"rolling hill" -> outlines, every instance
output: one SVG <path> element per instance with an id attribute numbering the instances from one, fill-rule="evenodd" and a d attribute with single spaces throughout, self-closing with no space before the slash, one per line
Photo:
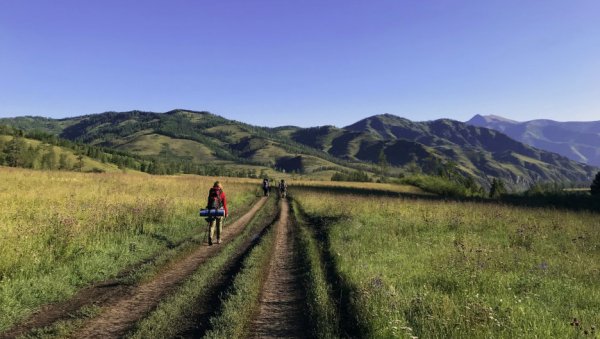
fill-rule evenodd
<path id="1" fill-rule="evenodd" d="M 589 182 L 596 169 L 576 162 L 559 155 L 534 148 L 512 139 L 500 132 L 447 119 L 423 122 L 415 122 L 389 114 L 377 115 L 364 119 L 346 127 L 324 126 L 309 128 L 286 126 L 275 128 L 259 127 L 227 119 L 210 113 L 185 110 L 174 110 L 164 113 L 134 111 L 126 112 L 109 112 L 57 120 L 35 117 L 0 119 L 0 123 L 28 130 L 40 130 L 66 139 L 146 157 L 185 164 L 239 166 L 254 170 L 276 169 L 280 171 L 329 176 L 336 171 L 375 170 L 383 155 L 391 167 L 390 172 L 396 174 L 403 169 L 431 173 L 450 170 L 476 178 L 485 187 L 492 177 L 502 178 L 514 186 L 525 187 L 537 181 L 562 181 Z"/>
<path id="2" fill-rule="evenodd" d="M 540 149 L 560 154 L 573 160 L 593 166 L 600 166 L 600 121 L 582 122 L 559 122 L 551 120 L 534 120 L 523 122 L 518 122 L 497 116 L 491 115 L 484 116 L 480 115 L 476 115 L 466 123 L 475 126 L 490 128 L 501 132 L 516 140 Z"/>
<path id="3" fill-rule="evenodd" d="M 185 164 L 195 164 L 199 166 L 218 166 L 258 172 L 275 168 L 289 172 L 309 174 L 314 173 L 316 177 L 329 176 L 336 171 L 364 167 L 361 163 L 350 164 L 326 153 L 293 141 L 278 130 L 253 126 L 243 123 L 226 119 L 210 113 L 184 110 L 175 110 L 164 113 L 134 111 L 126 112 L 109 112 L 72 118 L 55 120 L 36 117 L 21 117 L 10 119 L 0 119 L 0 123 L 26 130 L 36 130 L 57 135 L 61 138 L 139 155 L 165 162 Z"/>
<path id="4" fill-rule="evenodd" d="M 538 181 L 587 181 L 595 171 L 593 167 L 580 164 L 557 154 L 544 151 L 531 147 L 510 138 L 504 134 L 490 129 L 471 126 L 461 122 L 445 119 L 423 122 L 415 122 L 389 114 L 382 114 L 364 119 L 344 128 L 337 128 L 330 126 L 299 130 L 291 134 L 292 139 L 344 159 L 377 162 L 382 151 L 390 163 L 395 166 L 406 166 L 412 163 L 429 172 L 435 171 L 445 163 L 452 162 L 459 171 L 482 179 L 493 177 L 502 178 L 515 185 L 524 187 Z"/>
<path id="5" fill-rule="evenodd" d="M 91 146 L 80 145 L 45 135 L 33 135 L 29 137 L 21 135 L 21 131 L 8 127 L 0 125 L 0 166 L 20 167 L 34 169 L 59 170 L 67 170 L 85 172 L 122 172 L 137 171 L 133 168 L 140 165 L 140 159 L 115 152 Z"/>

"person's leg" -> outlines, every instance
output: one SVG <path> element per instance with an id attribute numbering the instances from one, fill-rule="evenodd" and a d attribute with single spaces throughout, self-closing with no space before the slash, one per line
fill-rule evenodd
<path id="1" fill-rule="evenodd" d="M 218 218 L 216 219 L 217 237 L 217 243 L 219 243 L 221 242 L 222 224 L 222 218 Z"/>
<path id="2" fill-rule="evenodd" d="M 212 245 L 212 240 L 214 235 L 216 219 L 212 219 L 212 220 L 209 225 L 209 234 L 208 241 L 209 245 Z"/>

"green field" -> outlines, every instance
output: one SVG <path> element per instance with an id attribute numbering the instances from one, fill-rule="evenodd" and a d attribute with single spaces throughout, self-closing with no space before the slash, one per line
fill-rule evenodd
<path id="1" fill-rule="evenodd" d="M 288 224 L 295 247 L 289 254 L 301 268 L 301 274 L 290 276 L 302 283 L 304 295 L 298 305 L 306 315 L 306 336 L 326 338 L 343 337 L 384 338 L 444 338 L 585 337 L 598 337 L 597 328 L 600 324 L 600 222 L 597 213 L 556 207 L 526 207 L 507 200 L 449 200 L 409 185 L 295 180 L 288 176 L 291 208 Z M 0 311 L 0 335 L 46 305 L 68 300 L 84 288 L 113 279 L 133 289 L 161 278 L 170 265 L 182 262 L 187 255 L 210 249 L 202 243 L 204 221 L 196 216 L 215 177 L 185 176 L 154 176 L 137 173 L 83 173 L 0 168 Z M 214 337 L 246 337 L 264 293 L 265 276 L 277 245 L 270 227 L 282 211 L 274 193 L 257 212 L 224 246 L 214 248 L 215 252 L 168 291 L 142 318 L 135 318 L 122 333 L 129 337 L 175 337 L 198 333 Z M 77 335 L 87 321 L 104 313 L 112 303 L 86 305 L 44 328 L 34 328 L 27 332 L 29 337 L 57 338 Z M 223 179 L 234 222 L 258 200 L 260 179 Z M 199 313 L 205 320 L 196 322 Z"/>
<path id="2" fill-rule="evenodd" d="M 329 255 L 335 274 L 341 283 L 333 289 L 348 293 L 339 303 L 346 306 L 346 314 L 341 313 L 342 325 L 357 324 L 352 334 L 364 337 L 386 338 L 391 337 L 506 337 L 574 337 L 585 332 L 590 333 L 600 324 L 600 220 L 595 213 L 563 211 L 554 209 L 512 207 L 496 203 L 477 203 L 421 200 L 346 194 L 330 194 L 305 188 L 294 190 L 294 198 L 299 204 L 312 228 L 321 234 L 325 253 Z"/>

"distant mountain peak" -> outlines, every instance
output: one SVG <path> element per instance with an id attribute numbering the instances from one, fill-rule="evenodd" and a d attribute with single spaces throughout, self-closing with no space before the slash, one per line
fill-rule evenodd
<path id="1" fill-rule="evenodd" d="M 509 123 L 513 124 L 520 123 L 516 121 L 496 115 L 486 115 L 476 114 L 476 115 L 466 122 L 466 123 L 475 125 L 479 125 L 484 124 L 496 122 Z"/>
<path id="2" fill-rule="evenodd" d="M 539 119 L 522 122 L 518 122 L 501 117 L 490 115 L 486 116 L 476 115 L 466 123 L 474 126 L 490 128 L 501 132 L 516 140 L 538 148 L 557 153 L 576 161 L 595 166 L 600 166 L 600 121 L 580 122 L 575 121 L 569 122 L 559 122 L 547 119 Z"/>

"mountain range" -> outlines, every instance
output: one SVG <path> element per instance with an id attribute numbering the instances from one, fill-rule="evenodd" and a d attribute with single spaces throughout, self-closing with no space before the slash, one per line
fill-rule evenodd
<path id="1" fill-rule="evenodd" d="M 0 123 L 24 130 L 40 130 L 66 139 L 143 156 L 203 164 L 242 165 L 312 174 L 323 173 L 329 176 L 337 171 L 364 170 L 375 172 L 383 158 L 390 166 L 390 174 L 397 174 L 403 170 L 420 171 L 431 173 L 450 168 L 463 175 L 472 176 L 484 186 L 493 178 L 501 178 L 514 186 L 525 187 L 538 181 L 564 181 L 589 182 L 597 171 L 594 167 L 576 162 L 558 154 L 541 150 L 512 139 L 505 134 L 495 130 L 448 119 L 422 122 L 415 122 L 390 114 L 375 115 L 345 127 L 325 126 L 307 128 L 284 126 L 275 128 L 259 127 L 221 117 L 210 113 L 178 109 L 163 113 L 135 111 L 102 113 L 63 119 L 51 119 L 39 117 L 21 117 L 0 119 Z"/>
<path id="2" fill-rule="evenodd" d="M 600 121 L 582 122 L 560 122 L 544 119 L 521 122 L 516 121 L 493 115 L 476 115 L 466 123 L 474 126 L 490 128 L 501 132 L 514 139 L 537 148 L 552 152 L 557 153 L 579 162 L 594 166 L 600 166 Z"/>

